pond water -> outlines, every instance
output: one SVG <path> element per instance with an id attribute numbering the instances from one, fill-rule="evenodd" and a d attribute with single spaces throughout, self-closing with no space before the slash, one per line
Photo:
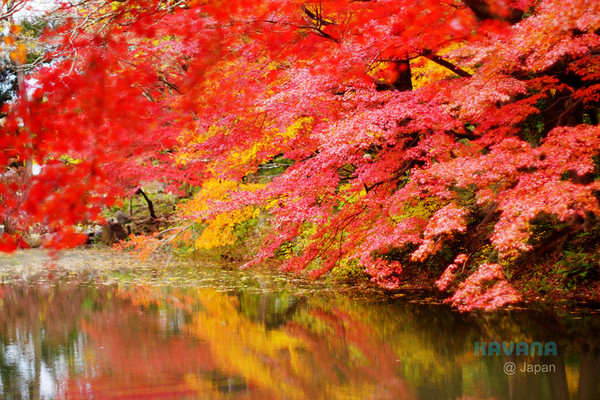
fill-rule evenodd
<path id="1" fill-rule="evenodd" d="M 197 265 L 161 266 L 140 266 L 131 260 L 116 261 L 110 267 L 49 265 L 32 269 L 3 257 L 0 262 L 0 332 L 0 399 L 445 399 L 600 399 L 600 315 L 592 310 L 579 313 L 521 310 L 487 313 L 461 314 L 434 300 L 405 296 L 383 299 L 381 294 L 313 284 L 252 272 L 225 271 Z M 520 342 L 530 347 L 535 342 L 557 345 L 545 355 L 516 355 L 516 348 L 509 347 Z M 494 354 L 492 342 L 505 343 L 499 354 Z M 102 256 L 91 264 L 99 264 Z"/>

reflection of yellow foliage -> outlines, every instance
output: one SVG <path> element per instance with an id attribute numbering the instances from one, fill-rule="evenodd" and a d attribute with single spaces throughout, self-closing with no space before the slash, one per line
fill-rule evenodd
<path id="1" fill-rule="evenodd" d="M 396 375 L 397 357 L 386 349 L 382 349 L 373 333 L 367 326 L 343 313 L 314 311 L 312 315 L 303 314 L 307 324 L 291 321 L 282 329 L 268 330 L 264 324 L 252 321 L 239 311 L 239 299 L 211 289 L 202 289 L 197 292 L 206 310 L 195 313 L 190 323 L 186 325 L 187 331 L 209 344 L 217 368 L 226 376 L 238 377 L 250 387 L 262 392 L 260 398 L 278 398 L 309 399 L 316 398 L 339 399 L 385 398 L 412 398 L 410 392 Z M 210 377 L 196 376 L 186 376 L 186 382 L 203 393 L 213 393 L 215 389 Z M 330 334 L 316 333 L 326 331 Z"/>
<path id="2" fill-rule="evenodd" d="M 565 365 L 565 370 L 568 390 L 570 395 L 569 398 L 576 398 L 579 390 L 579 384 L 580 374 L 579 370 L 571 365 Z"/>
<path id="3" fill-rule="evenodd" d="M 413 361 L 409 356 L 416 351 L 434 365 L 440 363 L 440 357 L 429 342 L 415 333 L 414 325 L 406 327 L 390 320 L 380 321 L 381 314 L 371 310 L 372 305 L 357 305 L 353 302 L 332 301 L 331 297 L 312 298 L 308 309 L 298 310 L 286 324 L 271 328 L 262 322 L 253 320 L 248 313 L 264 302 L 255 298 L 231 296 L 211 288 L 167 291 L 163 288 L 136 285 L 119 288 L 116 297 L 130 301 L 132 305 L 152 309 L 157 308 L 161 316 L 170 314 L 174 306 L 185 313 L 185 318 L 178 317 L 184 332 L 198 340 L 209 354 L 203 353 L 205 369 L 185 373 L 185 387 L 196 391 L 203 398 L 219 399 L 232 398 L 227 385 L 239 385 L 240 389 L 249 390 L 253 398 L 278 399 L 282 398 L 303 399 L 323 398 L 332 399 L 394 398 L 410 400 L 414 397 L 410 388 L 401 377 L 407 372 L 399 372 L 398 353 L 411 362 L 402 369 L 414 368 L 417 382 L 434 370 L 419 357 Z M 404 339 L 392 348 L 385 343 L 396 343 L 398 335 Z M 170 326 L 169 320 L 160 318 L 165 327 Z M 446 365 L 444 371 L 453 371 L 453 366 Z"/>
<path id="4" fill-rule="evenodd" d="M 210 381 L 193 374 L 185 374 L 185 380 L 186 384 L 194 390 L 203 395 L 203 398 L 209 398 L 213 400 L 229 399 L 231 398 L 230 393 L 221 391 L 220 392 L 219 388 Z"/>
<path id="5" fill-rule="evenodd" d="M 201 289 L 199 295 L 207 310 L 196 314 L 191 324 L 188 328 L 192 333 L 209 343 L 215 356 L 215 360 L 224 373 L 243 377 L 247 382 L 278 394 L 283 398 L 303 398 L 301 389 L 288 383 L 278 377 L 278 370 L 274 365 L 282 359 L 289 358 L 291 363 L 299 358 L 295 353 L 304 348 L 301 340 L 293 337 L 282 331 L 267 330 L 265 326 L 251 321 L 244 317 L 238 310 L 238 301 L 236 297 L 231 297 L 211 289 Z M 295 372 L 299 373 L 303 366 L 292 366 Z M 197 387 L 205 388 L 206 384 L 196 381 Z M 288 353 L 288 357 L 282 355 Z"/>

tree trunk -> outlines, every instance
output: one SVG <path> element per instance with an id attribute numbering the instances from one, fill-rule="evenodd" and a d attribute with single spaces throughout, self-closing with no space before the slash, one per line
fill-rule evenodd
<path id="1" fill-rule="evenodd" d="M 395 65 L 395 70 L 397 74 L 396 78 L 393 83 L 393 88 L 398 91 L 409 91 L 413 89 L 412 84 L 411 73 L 410 62 L 408 58 L 405 59 L 393 61 Z"/>
<path id="2" fill-rule="evenodd" d="M 148 205 L 149 210 L 151 218 L 156 220 L 157 218 L 153 205 L 152 201 L 149 198 L 141 188 L 139 188 L 136 192 L 136 194 L 141 194 L 144 198 Z"/>

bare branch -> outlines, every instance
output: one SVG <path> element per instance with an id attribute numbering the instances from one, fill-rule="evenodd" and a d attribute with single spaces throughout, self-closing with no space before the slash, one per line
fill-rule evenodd
<path id="1" fill-rule="evenodd" d="M 471 77 L 471 74 L 458 67 L 446 60 L 429 51 L 422 53 L 422 57 L 423 56 L 439 65 L 444 67 L 454 73 L 462 77 Z"/>

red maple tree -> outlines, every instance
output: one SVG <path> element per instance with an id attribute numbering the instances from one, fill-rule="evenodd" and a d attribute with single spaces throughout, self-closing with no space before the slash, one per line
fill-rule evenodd
<path id="1" fill-rule="evenodd" d="M 38 89 L 12 106 L 3 128 L 0 165 L 31 159 L 44 166 L 43 174 L 18 181 L 3 174 L 1 216 L 20 220 L 22 227 L 42 220 L 58 232 L 82 218 L 96 218 L 100 204 L 106 204 L 142 179 L 163 179 L 176 188 L 184 182 L 199 185 L 210 178 L 249 182 L 276 159 L 287 159 L 289 167 L 257 189 L 245 190 L 245 185 L 191 218 L 209 219 L 247 206 L 269 210 L 273 227 L 254 263 L 273 256 L 284 246 L 302 237 L 303 248 L 285 261 L 283 268 L 297 271 L 309 267 L 315 277 L 339 265 L 358 264 L 378 283 L 389 288 L 398 287 L 404 268 L 424 264 L 444 250 L 448 260 L 472 250 L 464 236 L 479 236 L 492 247 L 495 264 L 468 265 L 478 276 L 490 276 L 495 298 L 513 302 L 517 297 L 506 281 L 501 266 L 531 248 L 531 223 L 539 215 L 553 215 L 574 230 L 587 229 L 599 213 L 596 157 L 599 149 L 598 106 L 600 99 L 600 3 L 583 1 L 534 0 L 278 1 L 186 1 L 132 0 L 111 2 L 85 2 L 79 8 L 64 8 L 66 23 L 46 35 L 56 46 L 56 59 L 35 73 Z"/>

